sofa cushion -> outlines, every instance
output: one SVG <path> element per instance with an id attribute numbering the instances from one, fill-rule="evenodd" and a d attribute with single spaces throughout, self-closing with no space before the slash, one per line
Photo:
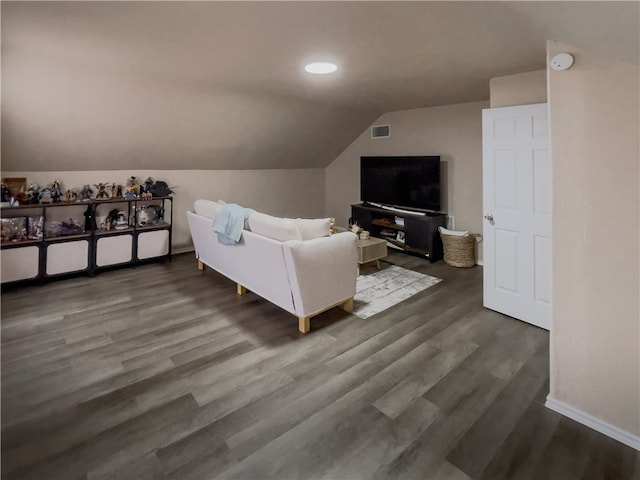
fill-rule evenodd
<path id="1" fill-rule="evenodd" d="M 331 234 L 331 218 L 317 219 L 308 219 L 296 218 L 294 221 L 298 229 L 300 236 L 303 241 L 328 236 Z"/>
<path id="2" fill-rule="evenodd" d="M 264 236 L 278 241 L 301 240 L 300 234 L 295 222 L 293 220 L 276 217 L 257 212 L 249 216 L 248 223 L 251 231 Z"/>
<path id="3" fill-rule="evenodd" d="M 218 212 L 223 206 L 217 202 L 203 199 L 199 199 L 194 202 L 194 212 L 199 215 L 209 218 L 214 219 Z"/>

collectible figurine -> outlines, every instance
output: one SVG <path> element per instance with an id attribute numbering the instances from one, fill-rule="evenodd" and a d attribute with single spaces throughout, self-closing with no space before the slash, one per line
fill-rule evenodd
<path id="1" fill-rule="evenodd" d="M 139 190 L 137 180 L 135 176 L 131 176 L 126 182 L 126 187 L 124 195 L 124 199 L 133 199 L 137 198 Z"/>
<path id="2" fill-rule="evenodd" d="M 3 182 L 0 186 L 1 194 L 0 192 L 2 202 L 7 202 L 7 203 L 11 202 L 11 193 L 8 187 Z"/>
<path id="3" fill-rule="evenodd" d="M 13 241 L 19 241 L 17 242 L 23 241 L 28 239 L 27 228 L 23 226 L 18 231 L 16 239 Z"/>
<path id="4" fill-rule="evenodd" d="M 114 196 L 119 197 L 123 197 L 123 189 L 122 185 L 117 185 L 116 195 Z"/>
<path id="5" fill-rule="evenodd" d="M 44 216 L 38 217 L 28 217 L 28 238 L 38 240 L 43 238 Z"/>
<path id="6" fill-rule="evenodd" d="M 81 198 L 82 196 L 82 201 L 89 201 L 91 198 L 92 193 L 93 195 L 93 191 L 87 183 L 86 185 L 84 185 L 80 192 Z"/>
<path id="7" fill-rule="evenodd" d="M 40 190 L 39 194 L 41 203 L 51 203 L 52 197 L 52 193 L 50 188 L 46 187 L 45 187 Z"/>
<path id="8" fill-rule="evenodd" d="M 109 198 L 109 196 L 106 190 L 109 187 L 108 184 L 100 182 L 100 183 L 93 185 L 98 189 L 98 193 L 97 193 L 95 198 L 97 199 L 102 198 Z"/>
<path id="9" fill-rule="evenodd" d="M 117 209 L 112 209 L 107 216 L 105 220 L 105 225 L 107 230 L 109 230 L 112 228 L 116 228 L 116 223 L 118 219 L 118 213 L 119 213 Z"/>
<path id="10" fill-rule="evenodd" d="M 137 214 L 138 220 L 138 225 L 140 226 L 146 226 L 149 220 L 149 216 L 147 212 L 147 206 L 143 205 L 143 206 L 139 207 Z"/>
<path id="11" fill-rule="evenodd" d="M 89 232 L 96 229 L 96 224 L 95 213 L 91 205 L 89 205 L 84 213 L 85 219 L 85 232 Z"/>
<path id="12" fill-rule="evenodd" d="M 148 209 L 153 211 L 153 219 L 152 223 L 157 224 L 159 224 L 163 223 L 164 219 L 164 209 L 162 206 L 158 205 L 150 205 L 149 204 Z"/>
<path id="13" fill-rule="evenodd" d="M 32 183 L 33 184 L 30 184 L 25 193 L 25 199 L 27 204 L 36 204 L 38 203 L 40 199 L 39 190 L 38 186 L 36 184 Z"/>
<path id="14" fill-rule="evenodd" d="M 117 214 L 115 225 L 115 229 L 125 229 L 128 227 L 126 215 L 124 211 L 119 211 Z"/>
<path id="15" fill-rule="evenodd" d="M 150 190 L 154 197 L 164 197 L 168 196 L 173 193 L 173 192 L 166 182 L 162 181 L 157 181 L 151 186 Z"/>
<path id="16" fill-rule="evenodd" d="M 54 203 L 60 202 L 60 198 L 63 196 L 62 191 L 60 183 L 58 180 L 54 180 L 54 181 L 51 188 L 51 197 Z"/>
<path id="17" fill-rule="evenodd" d="M 150 177 L 149 177 L 145 180 L 144 185 L 144 191 L 146 192 L 150 192 L 153 184 L 154 183 L 152 178 Z"/>
<path id="18" fill-rule="evenodd" d="M 82 228 L 78 222 L 74 218 L 70 218 L 65 221 L 62 221 L 61 224 L 63 234 L 67 235 L 70 234 L 81 233 L 83 232 Z"/>
<path id="19" fill-rule="evenodd" d="M 65 201 L 69 202 L 78 201 L 79 190 L 76 188 L 72 189 L 70 189 L 66 191 L 64 196 L 65 200 Z"/>

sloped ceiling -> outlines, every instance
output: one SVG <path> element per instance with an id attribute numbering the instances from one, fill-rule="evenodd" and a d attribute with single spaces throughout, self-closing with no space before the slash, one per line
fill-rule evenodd
<path id="1" fill-rule="evenodd" d="M 2 2 L 2 170 L 211 169 L 311 168 L 326 166 L 382 112 L 489 99 L 488 84 L 491 77 L 545 68 L 545 40 L 560 40 L 638 64 L 639 51 L 638 2 L 111 2 Z M 305 62 L 322 59 L 334 60 L 340 68 L 336 75 L 314 77 L 302 71 Z"/>

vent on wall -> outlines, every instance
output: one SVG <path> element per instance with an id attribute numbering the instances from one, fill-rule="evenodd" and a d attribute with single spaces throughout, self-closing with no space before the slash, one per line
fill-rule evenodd
<path id="1" fill-rule="evenodd" d="M 386 138 L 390 137 L 390 126 L 391 125 L 387 124 L 386 125 L 382 125 L 372 126 L 371 129 L 371 138 Z"/>

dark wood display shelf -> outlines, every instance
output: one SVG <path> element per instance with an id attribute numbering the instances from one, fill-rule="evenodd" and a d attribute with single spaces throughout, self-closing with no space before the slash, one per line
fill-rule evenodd
<path id="1" fill-rule="evenodd" d="M 395 223 L 390 223 L 384 222 L 380 220 L 375 220 L 375 219 L 370 222 L 374 225 L 380 226 L 380 227 L 393 229 L 403 231 L 406 229 L 403 225 L 399 225 Z"/>
<path id="2" fill-rule="evenodd" d="M 45 237 L 44 242 L 52 242 L 65 241 L 83 239 L 89 238 L 93 235 L 90 233 L 79 233 L 75 234 L 63 235 L 49 237 Z"/>
<path id="3" fill-rule="evenodd" d="M 39 244 L 43 241 L 39 239 L 27 239 L 29 240 L 14 241 L 2 242 L 0 245 L 2 248 L 9 247 L 15 247 L 33 245 L 37 245 Z"/>
<path id="4" fill-rule="evenodd" d="M 134 231 L 134 227 L 130 226 L 123 229 L 115 229 L 115 228 L 107 231 L 107 230 L 104 231 L 96 230 L 95 235 L 98 236 L 106 236 L 122 234 L 126 233 L 130 233 Z"/>
<path id="5" fill-rule="evenodd" d="M 165 223 L 161 223 L 159 224 L 148 224 L 144 226 L 139 226 L 138 225 L 137 230 L 142 231 L 150 231 L 167 228 L 169 224 Z"/>
<path id="6" fill-rule="evenodd" d="M 393 245 L 405 252 L 428 258 L 432 263 L 443 258 L 443 248 L 438 230 L 438 226 L 446 226 L 446 214 L 440 213 L 432 213 L 414 214 L 394 211 L 362 204 L 354 204 L 352 208 L 352 220 L 369 232 L 374 237 L 383 238 Z M 404 232 L 404 242 L 382 235 L 381 232 L 386 229 Z M 404 219 L 404 225 L 396 224 L 396 218 Z"/>
<path id="7" fill-rule="evenodd" d="M 140 198 L 136 199 L 126 199 L 123 197 L 108 198 L 100 199 L 93 199 L 90 201 L 96 204 L 121 203 L 132 202 L 136 202 L 140 204 L 152 203 L 159 200 L 164 200 L 171 199 L 171 196 L 165 196 L 161 197 L 154 197 L 151 199 L 144 199 Z M 83 203 L 82 201 L 77 203 Z"/>
<path id="8" fill-rule="evenodd" d="M 74 274 L 93 274 L 101 269 L 116 267 L 130 266 L 156 259 L 171 259 L 171 244 L 173 216 L 173 197 L 166 196 L 149 199 L 126 199 L 122 197 L 105 199 L 92 199 L 88 201 L 45 203 L 4 207 L 0 210 L 3 218 L 25 218 L 25 228 L 29 228 L 26 221 L 27 217 L 38 217 L 43 219 L 41 227 L 45 234 L 43 239 L 2 242 L 0 246 L 2 251 L 2 283 L 10 283 L 40 281 L 52 277 Z M 106 204 L 125 204 L 119 210 L 124 211 L 131 225 L 123 229 L 113 229 L 108 231 L 92 230 L 81 233 L 46 237 L 47 227 L 51 221 L 50 208 L 83 207 L 85 215 L 92 214 L 93 218 L 105 213 L 105 208 L 100 213 L 97 208 Z M 162 223 L 152 223 L 142 226 L 136 224 L 138 207 L 156 205 L 165 213 Z M 75 259 L 69 262 L 69 271 L 60 271 L 59 264 L 65 264 L 68 254 Z M 20 247 L 37 247 L 37 252 L 26 251 L 16 252 Z M 130 236 L 130 242 L 114 238 L 118 236 Z M 30 276 L 21 276 L 23 271 L 28 271 Z M 167 234 L 154 234 L 163 231 Z"/>

